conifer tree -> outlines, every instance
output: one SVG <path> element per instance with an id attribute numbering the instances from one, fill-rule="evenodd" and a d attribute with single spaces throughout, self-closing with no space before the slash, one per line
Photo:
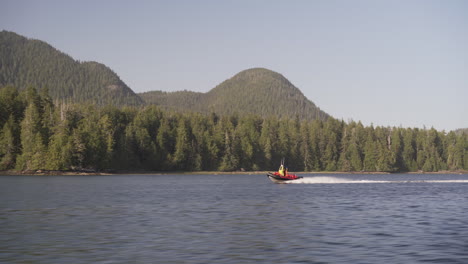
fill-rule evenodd
<path id="1" fill-rule="evenodd" d="M 419 170 L 423 170 L 423 167 L 426 163 L 427 156 L 426 153 L 427 149 L 426 134 L 426 129 L 415 129 L 416 139 L 416 161 L 417 169 Z"/>
<path id="2" fill-rule="evenodd" d="M 301 135 L 300 130 L 301 124 L 297 115 L 296 118 L 288 121 L 288 136 L 290 139 L 290 144 L 287 148 L 288 155 L 287 158 L 287 165 L 290 168 L 295 168 L 295 170 L 300 170 L 300 171 L 304 170 L 304 166 L 303 157 L 301 157 L 301 145 L 300 147 L 301 139 Z M 310 164 L 310 153 L 308 153 L 308 158 Z M 306 133 L 308 132 L 308 128 L 304 128 Z M 280 120 L 281 123 L 286 121 Z M 307 139 L 304 140 L 308 141 Z"/>
<path id="3" fill-rule="evenodd" d="M 173 166 L 179 170 L 190 170 L 191 166 L 191 160 L 188 158 L 192 156 L 191 149 L 192 151 L 191 144 L 191 136 L 185 119 L 181 117 L 178 123 L 177 130 L 174 156 L 173 157 Z"/>
<path id="4" fill-rule="evenodd" d="M 337 165 L 339 157 L 339 151 L 341 147 L 340 142 L 341 137 L 342 129 L 341 125 L 339 121 L 332 119 L 330 119 L 325 122 L 322 141 L 323 139 L 324 150 L 320 152 L 322 152 L 322 163 L 326 171 L 337 171 Z"/>
<path id="5" fill-rule="evenodd" d="M 5 170 L 14 168 L 16 157 L 19 151 L 18 141 L 18 134 L 19 130 L 17 125 L 14 120 L 13 114 L 11 114 L 9 118 L 4 125 L 0 133 L 0 170 Z"/>
<path id="6" fill-rule="evenodd" d="M 364 162 L 363 167 L 364 171 L 371 171 L 369 172 L 377 171 L 377 152 L 376 145 L 374 137 L 374 129 L 372 126 L 367 129 L 367 136 L 365 145 L 364 150 Z"/>
<path id="7" fill-rule="evenodd" d="M 47 146 L 44 143 L 44 139 L 41 132 L 43 131 L 42 118 L 40 99 L 35 88 L 30 87 L 27 92 L 27 101 L 29 104 L 25 111 L 24 118 L 21 124 L 21 136 L 22 154 L 18 157 L 16 167 L 19 170 L 35 170 L 44 169 L 45 165 L 46 151 Z"/>
<path id="8" fill-rule="evenodd" d="M 415 146 L 416 144 L 414 138 L 414 134 L 412 129 L 407 129 L 403 131 L 403 146 L 402 155 L 402 162 L 400 170 L 409 171 L 417 171 L 416 156 L 416 151 Z"/>
<path id="9" fill-rule="evenodd" d="M 157 157 L 158 162 L 159 170 L 168 170 L 172 168 L 172 163 L 171 163 L 173 159 L 172 154 L 174 151 L 175 147 L 173 135 L 176 133 L 172 133 L 172 129 L 170 126 L 170 121 L 166 118 L 162 120 L 162 121 L 158 130 L 157 139 L 157 147 L 159 150 Z"/>
<path id="10" fill-rule="evenodd" d="M 244 169 L 249 170 L 257 170 L 261 167 L 257 160 L 260 158 L 259 147 L 258 143 L 260 135 L 259 130 L 259 123 L 255 117 L 251 116 L 248 116 L 240 120 L 239 124 L 236 130 L 237 138 L 240 142 L 240 149 L 241 155 L 239 155 L 240 159 L 240 163 Z"/>
<path id="11" fill-rule="evenodd" d="M 285 121 L 281 121 L 275 120 L 276 123 L 277 121 L 278 130 L 277 128 L 278 138 L 275 151 L 274 152 L 277 154 L 272 154 L 270 158 L 271 160 L 276 159 L 280 159 L 287 158 L 288 162 L 293 159 L 292 154 L 293 156 L 292 149 L 294 145 L 293 140 L 294 140 L 290 135 L 290 130 L 294 128 L 290 128 L 290 122 Z"/>
<path id="12" fill-rule="evenodd" d="M 313 120 L 312 125 L 310 133 L 310 139 L 312 155 L 312 170 L 319 171 L 323 170 L 322 169 L 320 161 L 321 152 L 320 151 L 320 139 L 323 137 L 321 136 L 322 130 L 323 122 L 319 120 Z"/>
<path id="13" fill-rule="evenodd" d="M 278 162 L 274 159 L 277 159 L 278 147 L 277 143 L 278 141 L 275 136 L 274 121 L 270 119 L 264 119 L 261 130 L 260 141 L 260 146 L 263 153 L 263 163 L 262 167 L 266 169 L 271 168 Z"/>
<path id="14" fill-rule="evenodd" d="M 391 151 L 391 147 L 392 143 L 391 138 L 391 133 L 389 128 L 379 127 L 375 128 L 376 146 L 377 150 L 376 171 L 391 172 L 395 170 L 394 164 L 396 159 L 395 153 Z"/>
<path id="15" fill-rule="evenodd" d="M 464 136 L 456 136 L 456 135 L 452 130 L 447 136 L 447 143 L 448 147 L 447 152 L 447 165 L 449 170 L 458 170 L 463 169 L 464 165 L 464 157 L 465 153 L 464 144 Z"/>
<path id="16" fill-rule="evenodd" d="M 0 128 L 4 128 L 3 127 L 12 114 L 15 123 L 17 123 L 23 118 L 24 112 L 26 105 L 24 101 L 18 92 L 18 90 L 12 86 L 6 86 L 0 88 Z"/>
<path id="17" fill-rule="evenodd" d="M 302 122 L 300 126 L 300 135 L 299 150 L 300 150 L 299 154 L 302 159 L 303 163 L 302 166 L 297 168 L 298 170 L 309 171 L 313 170 L 313 162 L 312 157 L 313 153 L 312 153 L 309 135 L 310 131 L 309 130 L 309 124 L 305 122 Z"/>
<path id="18" fill-rule="evenodd" d="M 62 121 L 55 130 L 55 133 L 51 137 L 47 154 L 46 169 L 51 170 L 69 170 L 73 165 L 73 144 L 72 139 L 67 129 L 64 121 Z"/>
<path id="19" fill-rule="evenodd" d="M 341 145 L 340 156 L 339 160 L 338 167 L 341 171 L 352 171 L 350 158 L 351 138 L 350 140 L 351 134 L 350 136 L 349 126 L 345 127 L 343 132 L 343 136 L 341 140 Z"/>
<path id="20" fill-rule="evenodd" d="M 393 169 L 392 171 L 399 171 L 404 166 L 403 159 L 402 154 L 403 156 L 403 142 L 402 138 L 401 129 L 397 128 L 393 128 L 391 131 L 390 136 L 390 149 L 392 153 L 392 156 L 394 156 Z"/>
<path id="21" fill-rule="evenodd" d="M 235 152 L 235 144 L 233 143 L 235 139 L 232 138 L 232 134 L 227 131 L 226 129 L 225 134 L 225 143 L 224 154 L 222 158 L 221 159 L 219 170 L 224 171 L 233 171 L 237 169 L 239 165 L 239 160 Z"/>

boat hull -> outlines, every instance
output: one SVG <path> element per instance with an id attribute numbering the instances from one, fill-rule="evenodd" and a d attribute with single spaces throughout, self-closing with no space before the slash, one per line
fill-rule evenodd
<path id="1" fill-rule="evenodd" d="M 293 179 L 283 178 L 275 175 L 271 173 L 268 173 L 267 176 L 272 182 L 280 184 L 289 183 L 290 183 L 297 180 L 304 178 L 299 176 L 298 177 Z"/>

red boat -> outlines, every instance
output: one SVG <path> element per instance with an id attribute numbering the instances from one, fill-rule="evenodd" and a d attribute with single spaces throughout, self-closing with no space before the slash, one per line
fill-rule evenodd
<path id="1" fill-rule="evenodd" d="M 287 174 L 284 176 L 282 176 L 279 172 L 275 172 L 273 173 L 269 172 L 267 175 L 269 179 L 275 183 L 286 183 L 303 178 L 303 177 L 292 174 Z"/>
<path id="2" fill-rule="evenodd" d="M 267 175 L 269 179 L 275 183 L 285 183 L 303 178 L 303 177 L 298 176 L 293 174 L 289 174 L 288 172 L 288 168 L 284 166 L 284 159 L 282 159 L 281 162 L 278 172 L 274 172 L 274 173 L 269 172 Z"/>

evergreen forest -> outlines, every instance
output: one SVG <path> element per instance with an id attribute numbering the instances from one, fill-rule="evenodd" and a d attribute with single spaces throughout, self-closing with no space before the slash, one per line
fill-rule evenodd
<path id="1" fill-rule="evenodd" d="M 141 93 L 139 95 L 147 104 L 155 104 L 166 110 L 173 110 L 183 112 L 197 112 L 208 114 L 213 112 L 222 115 L 235 115 L 254 114 L 263 117 L 275 116 L 281 118 L 296 118 L 311 120 L 318 119 L 325 120 L 330 116 L 303 95 L 304 94 L 287 79 L 283 75 L 265 68 L 252 68 L 240 72 L 234 76 L 224 81 L 220 84 L 206 93 L 201 93 L 189 91 L 168 92 L 156 91 Z"/>
<path id="2" fill-rule="evenodd" d="M 468 170 L 468 134 L 415 128 L 363 126 L 360 122 L 345 122 L 332 118 L 311 120 L 296 118 L 263 117 L 254 115 L 225 115 L 176 112 L 162 109 L 155 105 L 139 106 L 98 106 L 91 104 L 54 103 L 47 89 L 38 90 L 32 87 L 20 91 L 12 86 L 4 86 L 0 91 L 0 170 L 85 170 L 108 171 L 203 171 L 276 170 L 280 161 L 284 157 L 291 171 L 352 171 L 389 172 L 459 170 Z"/>
<path id="3" fill-rule="evenodd" d="M 31 86 L 38 87 L 47 87 L 53 101 L 64 101 L 78 103 L 88 102 L 99 105 L 113 104 L 118 106 L 125 105 L 143 105 L 142 99 L 137 95 L 120 79 L 118 75 L 105 65 L 97 62 L 80 62 L 40 40 L 29 39 L 12 32 L 0 31 L 0 86 L 12 85 L 21 89 Z"/>

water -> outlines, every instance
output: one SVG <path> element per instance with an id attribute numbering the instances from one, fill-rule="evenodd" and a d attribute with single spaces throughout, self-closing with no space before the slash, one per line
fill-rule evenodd
<path id="1" fill-rule="evenodd" d="M 263 175 L 121 175 L 113 176 L 0 176 L 0 263 L 468 263 L 468 175 L 333 175 L 321 176 L 307 175 L 299 184 L 273 184 Z"/>

